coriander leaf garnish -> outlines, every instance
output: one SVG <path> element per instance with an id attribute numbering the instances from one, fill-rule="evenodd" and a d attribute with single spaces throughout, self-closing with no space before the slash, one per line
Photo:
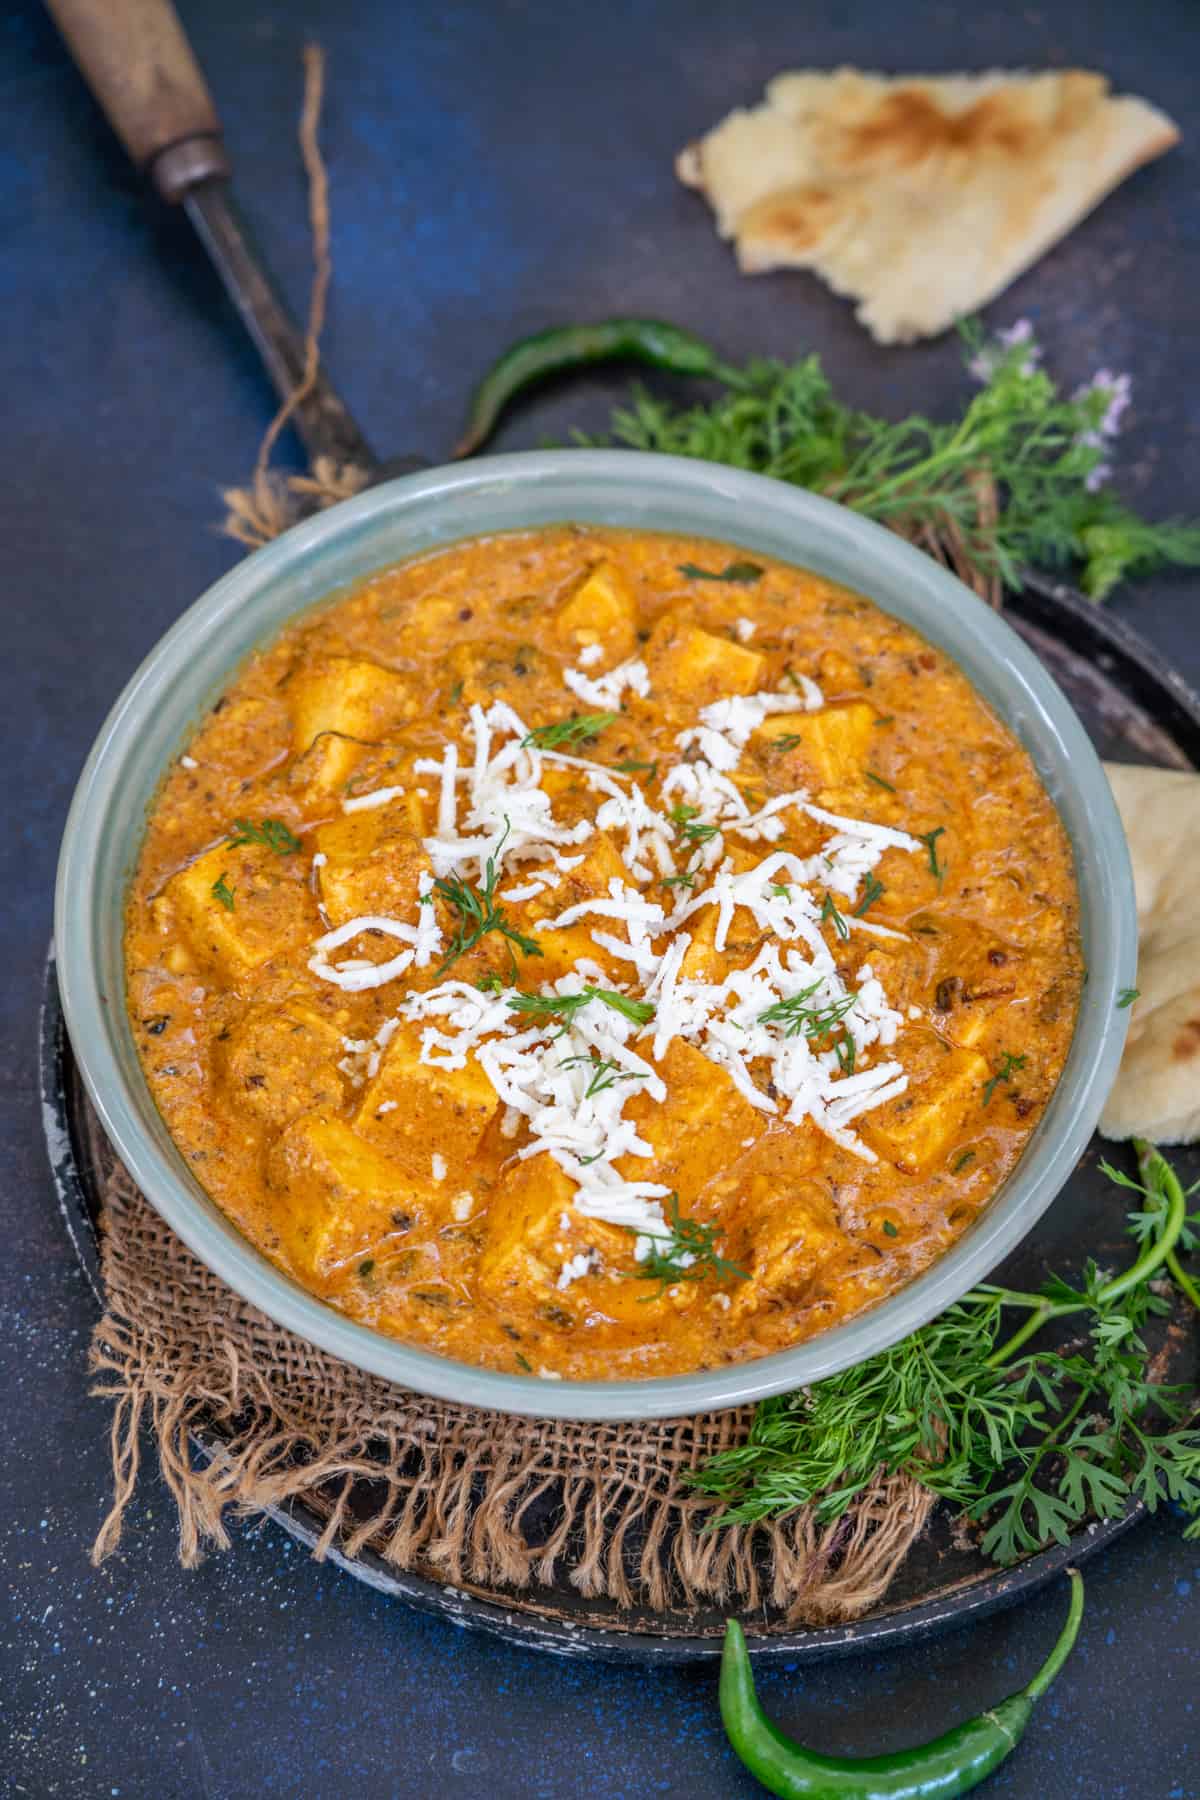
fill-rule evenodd
<path id="1" fill-rule="evenodd" d="M 516 993 L 510 998 L 509 1005 L 515 1011 L 536 1016 L 571 1018 L 593 1000 L 598 1000 L 635 1023 L 644 1025 L 654 1017 L 655 1007 L 652 1002 L 640 1001 L 615 991 L 586 985 L 580 993 L 572 995 Z"/>
<path id="2" fill-rule="evenodd" d="M 890 793 L 894 794 L 898 791 L 893 785 L 873 770 L 867 768 L 864 772 L 867 779 Z"/>
<path id="3" fill-rule="evenodd" d="M 824 896 L 820 917 L 823 923 L 832 923 L 835 933 L 840 939 L 847 940 L 850 935 L 850 927 L 844 916 L 839 910 L 830 893 L 826 892 Z"/>
<path id="4" fill-rule="evenodd" d="M 692 889 L 695 884 L 695 875 L 685 870 L 684 872 L 662 878 L 662 886 L 669 888 L 675 888 Z"/>
<path id="5" fill-rule="evenodd" d="M 1000 1066 L 983 1087 L 983 1106 L 988 1105 L 997 1086 L 1001 1084 L 1011 1085 L 1013 1076 L 1025 1067 L 1028 1059 L 1025 1054 L 1015 1054 L 1005 1051 L 1002 1055 Z"/>
<path id="6" fill-rule="evenodd" d="M 1135 987 L 1129 987 L 1121 990 L 1116 1003 L 1118 1009 L 1127 1009 L 1140 997 L 1140 991 Z"/>
<path id="7" fill-rule="evenodd" d="M 795 733 L 787 733 L 769 740 L 768 748 L 773 751 L 781 753 L 787 753 L 801 744 L 803 740 L 801 734 Z"/>
<path id="8" fill-rule="evenodd" d="M 894 723 L 895 715 L 879 715 L 873 722 L 873 726 L 880 727 Z"/>
<path id="9" fill-rule="evenodd" d="M 940 883 L 945 873 L 945 865 L 939 862 L 937 850 L 937 839 L 945 833 L 945 827 L 940 826 L 924 834 L 914 834 L 919 842 L 923 843 L 926 847 L 930 870 Z"/>
<path id="10" fill-rule="evenodd" d="M 641 761 L 630 759 L 610 765 L 616 772 L 633 774 L 646 771 L 651 781 L 657 778 L 658 768 L 658 761 Z"/>
<path id="11" fill-rule="evenodd" d="M 701 844 L 709 841 L 718 834 L 720 827 L 715 824 L 698 822 L 700 808 L 684 803 L 679 803 L 672 808 L 668 816 L 682 836 L 692 843 Z"/>
<path id="12" fill-rule="evenodd" d="M 863 898 L 854 910 L 854 916 L 860 918 L 864 916 L 881 896 L 885 890 L 884 884 L 879 883 L 873 873 L 868 872 L 865 879 Z"/>
<path id="13" fill-rule="evenodd" d="M 974 1149 L 967 1149 L 960 1153 L 951 1166 L 951 1174 L 958 1174 L 972 1161 L 977 1157 Z"/>
<path id="14" fill-rule="evenodd" d="M 615 721 L 619 715 L 614 712 L 573 715 L 565 720 L 533 728 L 521 741 L 521 748 L 556 749 L 568 744 L 584 742 L 595 737 Z"/>
<path id="15" fill-rule="evenodd" d="M 502 977 L 496 973 L 490 973 L 480 977 L 474 984 L 477 989 L 484 992 L 501 993 L 505 987 Z"/>
<path id="16" fill-rule="evenodd" d="M 515 1352 L 515 1361 L 521 1370 L 529 1375 L 533 1373 L 532 1366 L 524 1355 L 520 1352 Z"/>
<path id="17" fill-rule="evenodd" d="M 238 818 L 233 821 L 233 830 L 227 841 L 234 846 L 250 844 L 261 845 L 280 855 L 290 854 L 300 850 L 302 846 L 301 840 L 281 820 L 266 817 L 257 825 L 247 818 Z"/>
<path id="18" fill-rule="evenodd" d="M 823 984 L 820 979 L 792 997 L 774 1003 L 758 1015 L 758 1023 L 783 1025 L 786 1036 L 825 1037 L 843 1020 L 853 1007 L 858 997 L 856 993 L 848 993 L 837 999 L 814 1006 L 811 999 Z"/>
<path id="19" fill-rule="evenodd" d="M 886 1219 L 882 1221 L 882 1230 L 884 1234 L 893 1239 L 899 1237 L 899 1231 L 896 1225 L 891 1221 Z"/>
<path id="20" fill-rule="evenodd" d="M 593 1072 L 582 1097 L 589 1099 L 611 1088 L 619 1081 L 644 1080 L 648 1078 L 644 1072 L 625 1070 L 613 1059 L 593 1057 L 590 1053 L 582 1053 L 562 1059 L 559 1066 L 563 1068 L 582 1064 L 590 1066 Z"/>
<path id="21" fill-rule="evenodd" d="M 689 562 L 678 565 L 679 572 L 688 579 L 744 585 L 756 583 L 765 572 L 762 566 L 750 561 L 735 561 L 728 564 L 720 571 L 707 570 Z"/>
<path id="22" fill-rule="evenodd" d="M 657 1298 L 675 1283 L 702 1281 L 710 1276 L 715 1280 L 749 1280 L 748 1271 L 717 1254 L 716 1243 L 720 1233 L 719 1226 L 684 1217 L 680 1213 L 678 1193 L 671 1193 L 664 1206 L 668 1231 L 666 1235 L 653 1234 L 651 1250 L 635 1269 L 627 1272 L 624 1279 L 655 1280 L 660 1284 L 655 1293 L 644 1297 L 649 1301 Z"/>
<path id="23" fill-rule="evenodd" d="M 227 872 L 223 872 L 220 876 L 212 885 L 211 891 L 213 895 L 227 911 L 231 912 L 235 911 L 235 889 L 230 888 L 227 881 Z"/>
<path id="24" fill-rule="evenodd" d="M 448 698 L 450 705 L 457 705 L 461 699 L 464 686 L 464 681 L 460 679 L 455 682 L 449 690 Z"/>
<path id="25" fill-rule="evenodd" d="M 542 955 L 541 948 L 536 941 L 514 928 L 502 907 L 495 905 L 495 891 L 498 879 L 497 860 L 512 827 L 506 817 L 504 831 L 493 854 L 486 861 L 483 886 L 476 890 L 463 878 L 436 878 L 433 890 L 459 914 L 459 926 L 449 950 L 436 972 L 439 977 L 462 956 L 472 949 L 489 932 L 496 932 L 504 938 L 508 947 L 514 976 L 517 968 L 513 945 L 526 956 Z"/>
<path id="26" fill-rule="evenodd" d="M 1033 1294 L 985 1284 L 903 1342 L 800 1392 L 759 1403 L 746 1441 L 714 1457 L 689 1479 L 723 1506 L 713 1526 L 753 1523 L 810 1504 L 822 1525 L 841 1517 L 881 1472 L 903 1472 L 967 1518 L 986 1523 L 984 1554 L 1006 1563 L 1067 1536 L 1094 1517 L 1117 1517 L 1135 1496 L 1152 1509 L 1170 1500 L 1192 1516 L 1186 1535 L 1200 1537 L 1200 1427 L 1185 1421 L 1191 1404 L 1183 1390 L 1157 1381 L 1142 1328 L 1148 1318 L 1171 1310 L 1157 1291 L 1164 1267 L 1185 1301 L 1200 1308 L 1200 1296 L 1175 1256 L 1185 1223 L 1186 1198 L 1173 1168 L 1150 1145 L 1138 1144 L 1142 1183 L 1105 1166 L 1105 1173 L 1146 1198 L 1149 1210 L 1129 1225 L 1145 1244 L 1130 1267 L 1106 1281 L 1090 1262 L 1077 1289 L 1055 1279 Z M 1073 1314 L 1080 1322 L 1063 1348 L 1030 1343 L 1047 1323 Z M 1005 1337 L 1006 1315 L 1025 1314 L 1020 1329 Z"/>

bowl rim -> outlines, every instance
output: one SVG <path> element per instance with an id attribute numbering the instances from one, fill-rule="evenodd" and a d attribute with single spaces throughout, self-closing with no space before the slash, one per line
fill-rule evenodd
<path id="1" fill-rule="evenodd" d="M 100 729 L 78 781 L 63 834 L 55 896 L 55 936 L 64 1016 L 87 1091 L 120 1158 L 149 1201 L 194 1254 L 244 1299 L 299 1336 L 370 1373 L 440 1399 L 505 1412 L 552 1418 L 627 1420 L 686 1416 L 738 1406 L 809 1384 L 889 1347 L 941 1312 L 987 1275 L 1029 1230 L 1061 1189 L 1091 1136 L 1121 1056 L 1129 1014 L 1115 1005 L 1120 988 L 1134 985 L 1137 947 L 1133 883 L 1124 833 L 1099 758 L 1070 704 L 1044 666 L 1007 623 L 945 569 L 889 531 L 821 497 L 765 477 L 693 460 L 627 451 L 516 452 L 423 471 L 381 484 L 294 527 L 234 567 L 195 601 L 157 642 L 125 686 Z M 177 1151 L 160 1149 L 142 1120 L 142 1107 L 155 1110 L 147 1086 L 136 1099 L 116 1057 L 114 1032 L 127 1031 L 123 1000 L 109 1004 L 92 947 L 101 834 L 120 797 L 121 774 L 143 719 L 172 679 L 185 683 L 194 644 L 211 638 L 243 606 L 299 568 L 316 552 L 376 521 L 439 498 L 518 493 L 566 475 L 578 496 L 579 512 L 559 514 L 588 522 L 588 492 L 612 480 L 648 495 L 667 489 L 692 499 L 710 492 L 795 528 L 795 565 L 804 568 L 804 533 L 848 543 L 880 570 L 881 585 L 909 582 L 946 602 L 946 632 L 914 626 L 945 650 L 945 636 L 987 651 L 1003 671 L 1006 690 L 1032 710 L 1054 749 L 1057 772 L 1085 809 L 1087 823 L 1105 853 L 1092 859 L 1099 890 L 1088 898 L 1108 930 L 1106 967 L 1089 968 L 1068 1060 L 1042 1124 L 1070 1098 L 1070 1114 L 1041 1143 L 1030 1174 L 1030 1149 L 968 1232 L 921 1274 L 874 1306 L 800 1344 L 745 1362 L 685 1374 L 608 1381 L 556 1379 L 486 1369 L 417 1348 L 349 1319 L 279 1270 L 202 1196 Z M 321 600 L 307 594 L 254 640 L 261 645 Z M 1024 1190 L 1019 1202 L 1004 1207 L 1002 1197 L 1018 1181 Z M 656 530 L 651 517 L 628 528 Z M 713 541 L 741 542 L 721 529 Z M 245 658 L 230 661 L 227 680 Z"/>

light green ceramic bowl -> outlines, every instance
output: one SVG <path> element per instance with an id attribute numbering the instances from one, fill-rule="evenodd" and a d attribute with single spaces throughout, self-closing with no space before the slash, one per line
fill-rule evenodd
<path id="1" fill-rule="evenodd" d="M 627 453 L 567 451 L 497 457 L 399 479 L 325 512 L 244 561 L 189 609 L 133 676 L 99 734 L 75 793 L 62 848 L 55 905 L 59 977 L 70 1036 L 92 1098 L 117 1151 L 145 1194 L 189 1247 L 234 1289 L 281 1324 L 352 1364 L 431 1395 L 513 1412 L 604 1419 L 681 1415 L 728 1407 L 807 1384 L 882 1350 L 940 1312 L 995 1268 L 1058 1194 L 1093 1131 L 1121 1055 L 1128 1014 L 1115 1006 L 1119 990 L 1135 980 L 1136 932 L 1132 880 L 1122 828 L 1099 761 L 1072 709 L 1043 667 L 1006 624 L 926 556 L 847 510 L 777 482 L 694 461 Z M 925 1274 L 863 1315 L 789 1350 L 736 1366 L 643 1381 L 572 1382 L 485 1371 L 407 1346 L 355 1323 L 311 1296 L 262 1257 L 209 1200 L 174 1147 L 142 1077 L 123 1003 L 122 918 L 126 892 L 157 785 L 197 722 L 251 651 L 304 609 L 382 567 L 468 536 L 564 521 L 675 531 L 721 540 L 814 570 L 868 596 L 953 657 L 1030 752 L 1071 836 L 1082 900 L 1082 934 L 1088 972 L 1075 1037 L 1062 1079 L 1017 1168 L 968 1232 Z"/>

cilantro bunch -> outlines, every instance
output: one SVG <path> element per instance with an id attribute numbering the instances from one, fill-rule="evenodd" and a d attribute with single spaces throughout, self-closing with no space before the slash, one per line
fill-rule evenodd
<path id="1" fill-rule="evenodd" d="M 938 554 L 967 579 L 1017 586 L 1022 565 L 1081 565 L 1081 585 L 1100 600 L 1121 580 L 1167 564 L 1200 565 L 1200 522 L 1143 520 L 1107 487 L 1110 448 L 1129 400 L 1129 378 L 1104 371 L 1072 396 L 1063 395 L 1043 368 L 1027 324 L 1023 321 L 994 343 L 985 343 L 976 325 L 962 327 L 971 369 L 983 384 L 957 422 L 940 423 L 916 414 L 895 423 L 846 406 L 837 398 L 815 354 L 791 364 L 761 359 L 722 372 L 725 390 L 712 404 L 681 408 L 638 388 L 630 405 L 614 412 L 608 443 L 709 460 L 775 477 L 842 502 Z"/>
<path id="2" fill-rule="evenodd" d="M 1200 1537 L 1200 1420 L 1194 1417 L 1197 1396 L 1156 1379 L 1143 1332 L 1148 1320 L 1172 1312 L 1171 1282 L 1191 1305 L 1200 1307 L 1200 1292 L 1179 1257 L 1200 1247 L 1200 1213 L 1191 1214 L 1175 1171 L 1155 1149 L 1141 1145 L 1139 1182 L 1105 1165 L 1105 1173 L 1142 1200 L 1128 1223 L 1141 1251 L 1127 1270 L 1107 1279 L 1090 1261 L 1077 1288 L 1055 1279 L 1034 1295 L 985 1284 L 903 1342 L 804 1391 L 760 1403 L 746 1443 L 715 1456 L 692 1477 L 696 1487 L 724 1503 L 715 1524 L 750 1523 L 811 1502 L 825 1522 L 841 1516 L 881 1470 L 902 1471 L 983 1526 L 982 1551 L 1000 1563 L 1010 1563 L 1052 1541 L 1063 1543 L 1087 1519 L 1117 1517 L 1135 1499 L 1152 1509 L 1173 1502 L 1192 1517 L 1186 1535 Z M 1034 1345 L 1048 1323 L 1070 1317 L 1074 1325 L 1066 1343 Z M 1005 1326 L 1021 1313 L 1021 1323 L 1005 1338 Z"/>

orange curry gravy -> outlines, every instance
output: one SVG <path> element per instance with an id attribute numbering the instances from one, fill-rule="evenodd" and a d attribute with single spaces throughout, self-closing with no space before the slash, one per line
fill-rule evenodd
<path id="1" fill-rule="evenodd" d="M 1017 1161 L 1059 1077 L 1072 1035 L 1082 974 L 1072 862 L 1061 824 L 1026 755 L 946 657 L 867 601 L 800 570 L 713 542 L 567 526 L 464 543 L 386 572 L 294 626 L 244 668 L 168 775 L 152 814 L 127 912 L 128 1006 L 147 1079 L 176 1143 L 213 1199 L 270 1258 L 331 1305 L 396 1337 L 475 1364 L 566 1377 L 639 1377 L 745 1360 L 812 1336 L 894 1291 L 953 1243 Z"/>

